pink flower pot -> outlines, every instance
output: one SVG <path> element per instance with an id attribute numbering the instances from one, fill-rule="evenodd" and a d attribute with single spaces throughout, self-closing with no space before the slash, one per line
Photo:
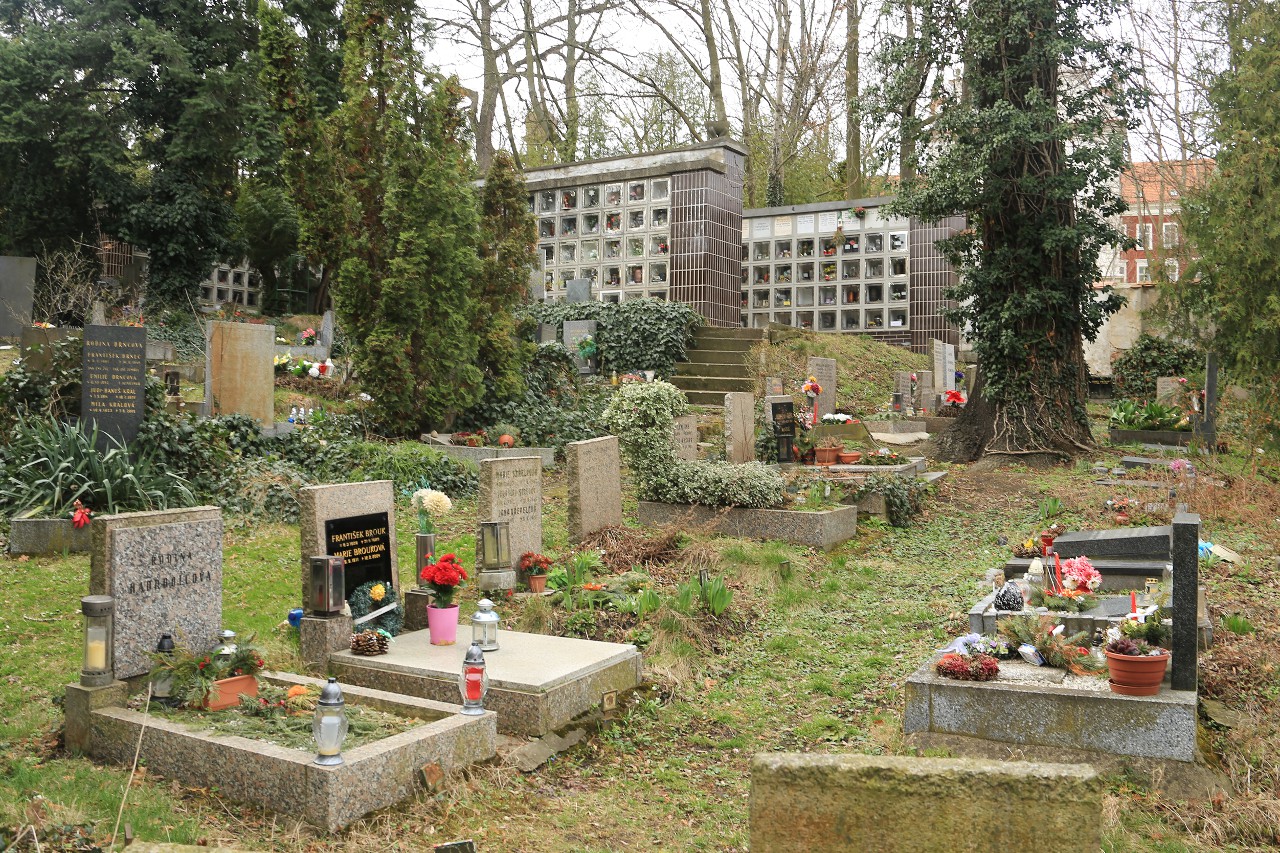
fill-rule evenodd
<path id="1" fill-rule="evenodd" d="M 429 606 L 427 610 L 430 641 L 432 645 L 451 645 L 456 642 L 459 614 L 459 606 L 455 604 L 444 608 Z"/>

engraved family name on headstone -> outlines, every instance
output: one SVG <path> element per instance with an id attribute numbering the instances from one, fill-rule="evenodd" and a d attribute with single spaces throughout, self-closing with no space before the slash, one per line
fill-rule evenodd
<path id="1" fill-rule="evenodd" d="M 310 588 L 310 558 L 322 555 L 342 555 L 345 561 L 344 598 L 367 580 L 387 580 L 399 589 L 397 542 L 394 520 L 395 511 L 393 481 L 380 480 L 304 487 L 299 490 L 300 556 L 302 605 L 309 608 L 315 599 Z"/>
<path id="2" fill-rule="evenodd" d="M 698 459 L 698 441 L 697 418 L 694 414 L 675 416 L 672 428 L 672 436 L 676 458 L 690 461 Z"/>
<path id="3" fill-rule="evenodd" d="M 384 581 L 396 585 L 391 553 L 390 516 L 387 511 L 332 519 L 324 521 L 326 554 L 344 558 L 344 599 L 349 598 L 358 587 L 370 581 Z"/>
<path id="4" fill-rule="evenodd" d="M 542 461 L 540 457 L 511 457 L 507 458 L 483 460 L 479 462 L 480 474 L 477 521 L 505 521 L 509 523 L 511 563 L 513 569 L 524 552 L 542 552 Z"/>

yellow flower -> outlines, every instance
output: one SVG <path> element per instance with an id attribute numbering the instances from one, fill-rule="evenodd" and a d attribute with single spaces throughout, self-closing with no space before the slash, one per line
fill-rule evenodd
<path id="1" fill-rule="evenodd" d="M 378 602 L 382 601 L 384 598 L 386 593 L 385 588 L 382 584 L 377 584 L 370 589 L 370 597 L 373 601 Z"/>

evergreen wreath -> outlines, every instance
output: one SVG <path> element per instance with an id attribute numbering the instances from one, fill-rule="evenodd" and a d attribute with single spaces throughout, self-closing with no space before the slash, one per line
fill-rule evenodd
<path id="1" fill-rule="evenodd" d="M 373 619 L 354 626 L 357 631 L 376 629 L 384 630 L 391 636 L 396 636 L 401 632 L 404 621 L 404 609 L 397 590 L 389 581 L 376 581 L 368 581 L 355 589 L 348 600 L 353 620 L 358 619 L 395 601 L 395 608 Z"/>

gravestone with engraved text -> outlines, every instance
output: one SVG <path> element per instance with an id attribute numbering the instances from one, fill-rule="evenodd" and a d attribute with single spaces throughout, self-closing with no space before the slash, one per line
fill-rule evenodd
<path id="1" fill-rule="evenodd" d="M 142 327 L 91 326 L 84 329 L 81 400 L 81 420 L 96 424 L 101 433 L 111 435 L 124 442 L 133 441 L 145 416 L 146 361 L 146 329 Z"/>
<path id="2" fill-rule="evenodd" d="M 511 570 L 507 572 L 480 572 L 477 584 L 480 589 L 514 589 L 516 565 L 523 553 L 530 552 L 540 553 L 542 549 L 542 459 L 534 456 L 483 460 L 479 462 L 480 471 L 477 522 L 504 521 L 509 523 L 510 560 Z"/>

